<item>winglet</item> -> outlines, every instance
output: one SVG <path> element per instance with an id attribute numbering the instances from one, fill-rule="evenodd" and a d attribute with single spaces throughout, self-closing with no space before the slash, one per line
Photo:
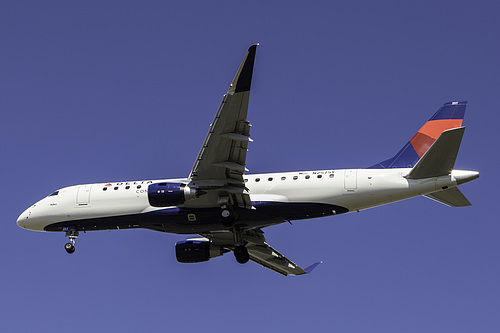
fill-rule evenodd
<path id="1" fill-rule="evenodd" d="M 318 265 L 323 263 L 324 262 L 321 261 L 317 262 L 311 265 L 304 269 L 305 270 L 307 274 L 311 273 Z"/>
<path id="2" fill-rule="evenodd" d="M 254 64 L 257 46 L 260 44 L 254 44 L 249 48 L 245 57 L 231 84 L 230 88 L 228 91 L 229 94 L 233 93 L 237 93 L 241 92 L 250 91 L 251 84 Z"/>

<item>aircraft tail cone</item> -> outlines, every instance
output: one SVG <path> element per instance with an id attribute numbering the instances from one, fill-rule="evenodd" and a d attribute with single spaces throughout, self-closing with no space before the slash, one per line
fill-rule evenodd
<path id="1" fill-rule="evenodd" d="M 479 176 L 479 172 L 475 171 L 454 170 L 453 170 L 452 175 L 455 179 L 457 181 L 457 185 L 460 185 L 469 182 L 478 178 Z"/>

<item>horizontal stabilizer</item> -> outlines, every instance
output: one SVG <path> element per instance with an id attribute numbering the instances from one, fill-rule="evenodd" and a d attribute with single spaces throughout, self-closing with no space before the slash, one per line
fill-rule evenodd
<path id="1" fill-rule="evenodd" d="M 420 159 L 406 177 L 408 179 L 421 179 L 449 175 L 453 169 L 460 145 L 464 133 L 465 127 L 461 127 L 444 131 Z"/>
<path id="2" fill-rule="evenodd" d="M 427 197 L 431 199 L 452 207 L 459 207 L 470 206 L 471 204 L 467 198 L 464 195 L 457 187 L 453 187 L 445 190 L 425 195 Z"/>

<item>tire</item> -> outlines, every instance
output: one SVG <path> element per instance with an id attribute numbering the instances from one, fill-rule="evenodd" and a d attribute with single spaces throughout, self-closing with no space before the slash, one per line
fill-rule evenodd
<path id="1" fill-rule="evenodd" d="M 249 255 L 248 251 L 245 246 L 237 246 L 233 251 L 237 262 L 241 264 L 244 264 L 248 262 L 250 258 Z"/>
<path id="2" fill-rule="evenodd" d="M 69 243 L 66 243 L 64 247 L 65 247 L 66 252 L 69 254 L 71 254 L 75 252 L 75 248 L 73 244 L 71 242 L 67 242 Z"/>
<path id="3" fill-rule="evenodd" d="M 224 208 L 220 210 L 219 215 L 219 219 L 224 226 L 228 228 L 233 226 L 235 221 L 235 215 L 233 210 L 228 208 Z"/>

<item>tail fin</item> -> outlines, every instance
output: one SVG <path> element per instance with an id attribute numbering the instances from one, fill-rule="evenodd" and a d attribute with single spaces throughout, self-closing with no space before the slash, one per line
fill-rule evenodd
<path id="1" fill-rule="evenodd" d="M 462 125 L 467 102 L 452 102 L 444 104 L 424 125 L 397 154 L 393 157 L 370 167 L 375 169 L 392 168 L 412 168 L 427 151 L 440 135 L 447 130 L 461 127 Z"/>

